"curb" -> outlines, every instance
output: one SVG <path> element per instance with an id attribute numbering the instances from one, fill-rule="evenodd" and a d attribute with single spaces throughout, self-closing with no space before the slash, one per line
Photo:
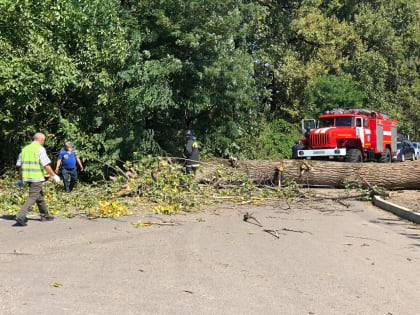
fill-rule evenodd
<path id="1" fill-rule="evenodd" d="M 382 209 L 393 213 L 398 216 L 402 218 L 413 222 L 417 224 L 420 224 L 420 213 L 418 213 L 406 208 L 395 204 L 385 200 L 378 196 L 373 196 L 373 200 L 372 200 L 374 205 Z"/>

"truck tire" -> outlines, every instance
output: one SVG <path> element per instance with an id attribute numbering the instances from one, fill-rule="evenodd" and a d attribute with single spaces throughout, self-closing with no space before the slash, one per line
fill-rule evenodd
<path id="1" fill-rule="evenodd" d="M 392 159 L 391 153 L 389 148 L 386 148 L 385 153 L 380 155 L 379 162 L 382 163 L 390 163 Z"/>
<path id="2" fill-rule="evenodd" d="M 363 157 L 361 151 L 358 149 L 354 149 L 354 148 L 352 149 L 348 149 L 347 151 L 346 158 L 346 162 L 359 163 L 363 162 Z"/>

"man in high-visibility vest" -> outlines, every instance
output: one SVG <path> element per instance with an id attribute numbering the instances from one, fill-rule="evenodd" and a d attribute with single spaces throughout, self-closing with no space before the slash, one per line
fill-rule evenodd
<path id="1" fill-rule="evenodd" d="M 19 169 L 19 178 L 17 182 L 17 186 L 22 189 L 24 182 L 28 182 L 29 186 L 29 197 L 21 208 L 16 217 L 16 226 L 26 226 L 26 217 L 29 210 L 33 204 L 37 203 L 41 217 L 41 221 L 50 221 L 55 218 L 49 214 L 44 199 L 44 195 L 42 189 L 42 185 L 47 174 L 51 175 L 56 183 L 60 183 L 60 177 L 54 173 L 50 165 L 51 161 L 48 157 L 45 148 L 43 147 L 45 140 L 45 135 L 41 133 L 35 133 L 32 143 L 24 147 L 18 158 L 16 165 Z"/>

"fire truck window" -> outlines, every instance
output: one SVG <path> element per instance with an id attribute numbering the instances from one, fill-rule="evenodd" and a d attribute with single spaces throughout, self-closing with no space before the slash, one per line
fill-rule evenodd
<path id="1" fill-rule="evenodd" d="M 362 127 L 362 122 L 361 118 L 357 118 L 356 121 L 356 127 Z"/>
<path id="2" fill-rule="evenodd" d="M 320 120 L 320 128 L 331 127 L 334 125 L 334 119 L 332 118 L 325 118 Z"/>
<path id="3" fill-rule="evenodd" d="M 368 119 L 364 119 L 363 124 L 364 124 L 364 128 L 368 128 L 369 127 L 369 123 Z"/>
<path id="4" fill-rule="evenodd" d="M 336 126 L 348 126 L 350 127 L 354 125 L 354 122 L 353 117 L 347 117 L 343 116 L 345 117 L 336 117 L 335 127 Z"/>

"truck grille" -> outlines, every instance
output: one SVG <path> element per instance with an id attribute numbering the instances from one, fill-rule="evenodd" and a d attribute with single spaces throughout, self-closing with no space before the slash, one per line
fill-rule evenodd
<path id="1" fill-rule="evenodd" d="M 313 134 L 311 135 L 310 136 L 310 144 L 312 147 L 317 146 L 328 146 L 329 144 L 329 135 L 327 134 Z"/>

